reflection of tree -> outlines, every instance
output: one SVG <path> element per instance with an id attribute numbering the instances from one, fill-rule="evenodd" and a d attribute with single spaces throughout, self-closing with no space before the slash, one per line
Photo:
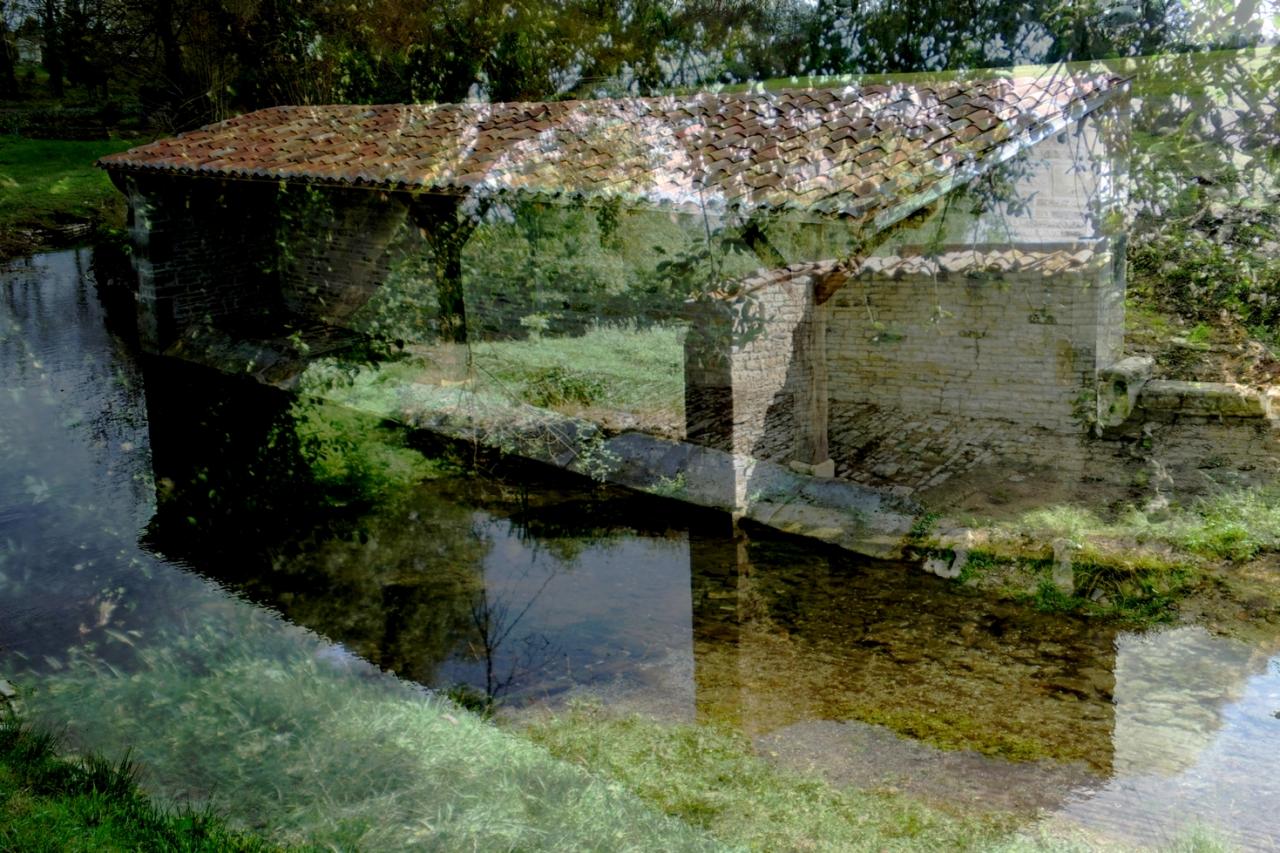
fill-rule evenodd
<path id="1" fill-rule="evenodd" d="M 500 597 L 494 596 L 488 584 L 483 585 L 471 605 L 470 612 L 476 635 L 470 643 L 471 655 L 483 661 L 485 668 L 485 697 L 491 703 L 497 700 L 512 684 L 521 672 L 534 669 L 539 658 L 548 658 L 552 650 L 551 639 L 541 634 L 529 634 L 520 639 L 525 645 L 523 656 L 520 649 L 509 653 L 509 665 L 504 676 L 499 676 L 497 672 L 500 649 L 507 645 L 512 633 L 559 573 L 555 570 L 550 570 L 542 583 L 524 604 L 520 611 L 513 616 L 511 604 Z"/>
<path id="2" fill-rule="evenodd" d="M 146 535 L 151 546 L 330 637 L 383 667 L 426 683 L 469 630 L 467 606 L 482 582 L 476 569 L 490 545 L 474 531 L 471 507 L 430 490 L 412 488 L 387 467 L 410 453 L 400 438 L 370 418 L 342 420 L 340 440 L 317 434 L 311 410 L 294 406 L 286 395 L 248 383 L 206 381 L 193 386 L 189 372 L 172 367 L 175 376 L 149 375 L 148 388 L 157 479 L 165 483 L 157 513 Z"/>
<path id="3" fill-rule="evenodd" d="M 70 645 L 99 640 L 121 654 L 128 652 L 128 633 L 147 623 L 146 613 L 165 610 L 171 590 L 150 580 L 151 564 L 134 550 L 130 537 L 151 503 L 139 378 L 127 345 L 105 328 L 103 311 L 87 275 L 84 251 L 49 254 L 0 271 L 0 415 L 0 595 L 4 600 L 0 625 L 10 650 L 58 656 Z M 37 619 L 39 631 L 22 630 Z"/>
<path id="4" fill-rule="evenodd" d="M 281 609 L 291 620 L 307 625 L 346 645 L 349 649 L 384 668 L 424 683 L 434 683 L 436 667 L 470 637 L 469 604 L 485 584 L 478 568 L 491 544 L 473 530 L 471 507 L 443 498 L 428 487 L 390 505 L 380 506 L 349 519 L 316 524 L 304 533 L 267 543 L 256 559 L 264 570 L 250 574 L 240 573 L 235 585 L 258 601 Z"/>

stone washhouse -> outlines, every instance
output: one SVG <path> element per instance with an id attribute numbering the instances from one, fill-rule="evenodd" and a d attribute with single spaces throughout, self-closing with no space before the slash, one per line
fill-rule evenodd
<path id="1" fill-rule="evenodd" d="M 746 235 L 762 266 L 690 302 L 685 343 L 685 441 L 742 459 L 777 463 L 819 477 L 834 475 L 909 493 L 979 460 L 978 448 L 1017 445 L 1031 436 L 1077 440 L 1102 426 L 1116 427 L 1132 412 L 1150 367 L 1123 360 L 1127 82 L 1118 77 L 1047 72 L 1037 78 L 543 103 L 277 107 L 254 112 L 101 160 L 129 204 L 141 340 L 148 351 L 165 353 L 194 329 L 289 314 L 338 327 L 386 281 L 409 236 L 447 277 L 476 220 L 511 198 L 661 211 Z M 779 222 L 841 234 L 840 252 L 815 239 L 817 257 L 783 257 L 769 245 L 769 227 Z M 324 200 L 322 216 L 297 216 L 281 201 L 305 194 Z M 731 503 L 742 504 L 753 487 L 739 465 Z M 890 438 L 897 452 L 876 456 Z M 469 321 L 487 306 L 467 305 Z"/>

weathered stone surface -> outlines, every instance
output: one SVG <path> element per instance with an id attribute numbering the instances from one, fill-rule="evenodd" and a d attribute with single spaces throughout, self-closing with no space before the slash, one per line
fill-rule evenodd
<path id="1" fill-rule="evenodd" d="M 1267 416 L 1268 410 L 1262 394 L 1255 389 L 1236 384 L 1163 380 L 1151 380 L 1146 384 L 1140 397 L 1140 404 L 1143 409 L 1154 412 L 1167 412 L 1185 415 L 1214 416 L 1242 418 L 1261 418 Z"/>
<path id="2" fill-rule="evenodd" d="M 923 567 L 926 572 L 947 579 L 953 579 L 959 576 L 962 567 L 957 559 L 940 556 L 931 556 L 924 561 Z"/>
<path id="3" fill-rule="evenodd" d="M 1127 420 L 1137 406 L 1140 393 L 1150 379 L 1154 365 L 1154 359 L 1144 356 L 1132 356 L 1100 370 L 1098 380 L 1098 407 L 1097 412 L 1098 426 L 1103 429 L 1115 427 Z"/>
<path id="4" fill-rule="evenodd" d="M 834 460 L 829 459 L 817 464 L 810 464 L 797 460 L 793 460 L 788 463 L 788 467 L 797 472 L 804 475 L 827 479 L 834 477 L 835 473 L 835 465 Z"/>
<path id="5" fill-rule="evenodd" d="M 1075 591 L 1074 568 L 1073 564 L 1076 555 L 1080 549 L 1079 544 L 1064 538 L 1059 538 L 1052 542 L 1054 564 L 1052 570 L 1052 583 L 1060 590 L 1065 593 L 1071 594 Z"/>

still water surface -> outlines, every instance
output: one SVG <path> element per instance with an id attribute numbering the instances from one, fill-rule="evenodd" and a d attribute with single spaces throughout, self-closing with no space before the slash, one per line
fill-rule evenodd
<path id="1" fill-rule="evenodd" d="M 1280 848 L 1280 660 L 1275 647 L 1255 647 L 1188 628 L 1138 635 L 984 599 L 902 565 L 869 562 L 784 539 L 655 499 L 589 488 L 525 468 L 431 464 L 428 479 L 392 492 L 371 484 L 359 462 L 342 463 L 351 488 L 317 472 L 316 459 L 371 459 L 361 441 L 343 446 L 344 416 L 297 404 L 277 392 L 173 363 L 144 362 L 116 329 L 128 327 L 128 306 L 107 310 L 94 287 L 87 251 L 41 255 L 0 272 L 0 670 L 29 687 L 31 713 L 63 726 L 72 711 L 42 697 L 71 672 L 126 675 L 150 658 L 210 629 L 240 632 L 245 622 L 369 679 L 405 682 L 493 699 L 511 717 L 581 697 L 669 719 L 734 725 L 753 738 L 762 754 L 845 785 L 894 788 L 965 807 L 1001 809 L 1123 841 L 1160 842 L 1197 823 L 1253 849 Z M 146 709 L 96 707 L 89 689 L 68 733 L 86 746 L 111 745 L 115 721 Z M 173 795 L 201 795 L 199 757 L 192 758 L 191 779 L 160 779 Z M 423 447 L 429 459 L 457 454 L 456 449 Z"/>

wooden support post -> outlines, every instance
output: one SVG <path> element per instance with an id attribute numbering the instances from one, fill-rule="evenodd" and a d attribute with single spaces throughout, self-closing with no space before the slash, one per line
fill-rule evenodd
<path id="1" fill-rule="evenodd" d="M 795 334 L 794 364 L 798 366 L 803 379 L 796 388 L 794 401 L 797 430 L 795 459 L 803 465 L 814 467 L 813 473 L 827 473 L 821 470 L 830 461 L 828 439 L 829 402 L 828 397 L 828 370 L 826 346 L 827 308 L 811 296 L 806 308 L 806 316 Z"/>

